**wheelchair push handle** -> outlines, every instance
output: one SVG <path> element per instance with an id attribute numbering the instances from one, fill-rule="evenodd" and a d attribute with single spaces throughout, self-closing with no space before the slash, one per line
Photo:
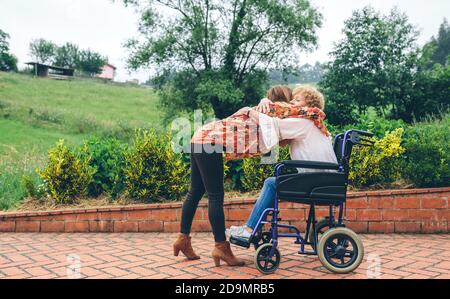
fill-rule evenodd
<path id="1" fill-rule="evenodd" d="M 374 136 L 374 134 L 372 133 L 359 130 L 352 130 L 348 133 L 350 133 L 350 140 L 354 145 L 369 146 L 373 146 L 375 142 L 374 140 L 368 138 L 370 138 Z"/>

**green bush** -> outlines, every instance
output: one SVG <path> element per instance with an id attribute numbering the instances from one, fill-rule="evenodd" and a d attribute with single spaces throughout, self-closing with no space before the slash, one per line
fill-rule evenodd
<path id="1" fill-rule="evenodd" d="M 242 188 L 246 191 L 260 190 L 262 187 L 266 178 L 274 176 L 274 168 L 275 164 L 261 164 L 261 158 L 259 157 L 244 159 L 242 165 L 242 169 L 243 173 L 242 178 Z M 289 160 L 289 147 L 280 147 L 279 156 L 279 161 Z"/>
<path id="2" fill-rule="evenodd" d="M 90 156 L 89 165 L 96 170 L 88 186 L 87 191 L 88 195 L 93 196 L 97 196 L 103 193 L 107 193 L 113 198 L 115 198 L 122 193 L 124 186 L 124 175 L 123 170 L 125 163 L 124 151 L 126 150 L 126 145 L 123 144 L 118 140 L 114 138 L 103 138 L 93 137 L 84 143 L 87 150 L 87 152 L 82 152 Z"/>
<path id="3" fill-rule="evenodd" d="M 125 187 L 130 197 L 151 202 L 160 201 L 161 199 L 178 200 L 187 192 L 189 171 L 182 159 L 182 155 L 174 152 L 172 148 L 171 140 L 172 138 L 170 134 L 158 134 L 153 130 L 136 130 L 132 146 L 125 154 L 125 165 L 124 169 L 125 179 Z"/>
<path id="4" fill-rule="evenodd" d="M 90 159 L 87 154 L 87 147 L 83 150 L 85 153 L 83 159 L 74 153 L 64 144 L 64 140 L 60 140 L 55 147 L 49 150 L 48 157 L 48 162 L 45 168 L 37 171 L 46 184 L 48 191 L 54 200 L 58 203 L 71 203 L 77 196 L 84 195 L 95 171 L 89 165 L 89 161 Z"/>
<path id="5" fill-rule="evenodd" d="M 388 133 L 381 139 L 373 137 L 375 144 L 370 147 L 354 147 L 352 153 L 350 164 L 349 183 L 354 187 L 360 187 L 369 186 L 375 184 L 390 183 L 400 178 L 401 156 L 405 150 L 401 145 L 402 136 L 404 129 L 400 128 Z"/>
<path id="6" fill-rule="evenodd" d="M 450 115 L 448 115 L 441 121 L 435 121 L 431 123 L 427 123 L 417 124 L 407 129 L 405 133 L 405 137 L 403 145 L 406 150 L 403 163 L 402 174 L 404 178 L 413 182 L 416 187 L 427 187 L 450 186 Z"/>
<path id="7" fill-rule="evenodd" d="M 44 182 L 38 177 L 32 176 L 27 174 L 22 176 L 21 181 L 22 188 L 26 193 L 27 196 L 34 198 L 41 198 L 45 197 L 48 193 L 47 187 L 46 187 Z"/>

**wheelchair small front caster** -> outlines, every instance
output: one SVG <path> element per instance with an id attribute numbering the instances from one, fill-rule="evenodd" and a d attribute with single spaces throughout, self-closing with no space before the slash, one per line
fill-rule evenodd
<path id="1" fill-rule="evenodd" d="M 260 246 L 265 244 L 270 243 L 270 242 L 272 238 L 272 233 L 270 232 L 264 232 L 257 234 L 257 235 L 254 243 L 253 244 L 256 251 Z"/>
<path id="2" fill-rule="evenodd" d="M 270 244 L 264 244 L 259 246 L 255 254 L 254 261 L 257 268 L 261 273 L 266 274 L 270 274 L 275 272 L 279 266 L 281 260 L 281 256 L 278 249 L 275 246 L 273 256 L 269 257 L 271 251 L 274 245 L 269 243 Z"/>
<path id="3" fill-rule="evenodd" d="M 356 269 L 362 262 L 364 254 L 364 250 L 362 242 L 355 232 L 347 228 L 342 227 L 338 227 L 327 230 L 321 237 L 319 241 L 317 253 L 320 260 L 324 267 L 335 273 L 349 273 Z"/>

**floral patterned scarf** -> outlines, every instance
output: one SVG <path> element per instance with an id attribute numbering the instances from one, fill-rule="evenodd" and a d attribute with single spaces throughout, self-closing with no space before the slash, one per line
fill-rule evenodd
<path id="1" fill-rule="evenodd" d="M 234 160 L 264 155 L 260 147 L 259 125 L 252 119 L 246 115 L 238 115 L 236 116 L 231 116 L 222 120 L 210 123 L 203 126 L 193 137 L 191 143 L 214 144 L 222 144 L 225 149 L 225 160 Z M 271 104 L 271 108 L 267 115 L 271 117 L 283 118 L 304 118 L 313 121 L 315 125 L 324 135 L 329 136 L 329 132 L 323 122 L 326 116 L 321 109 L 313 107 L 300 107 L 289 103 L 281 102 L 276 102 Z"/>

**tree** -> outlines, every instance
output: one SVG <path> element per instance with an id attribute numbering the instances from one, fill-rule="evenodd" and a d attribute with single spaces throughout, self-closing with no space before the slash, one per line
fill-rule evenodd
<path id="1" fill-rule="evenodd" d="M 450 27 L 446 18 L 444 20 L 439 29 L 438 37 L 435 41 L 436 45 L 436 49 L 432 57 L 433 61 L 442 65 L 448 65 L 448 60 L 450 53 Z"/>
<path id="2" fill-rule="evenodd" d="M 9 53 L 9 44 L 8 40 L 10 36 L 5 32 L 0 29 L 0 71 L 17 71 L 17 58 L 13 55 Z"/>
<path id="3" fill-rule="evenodd" d="M 131 69 L 136 69 L 142 67 L 155 66 L 159 74 L 156 81 L 162 95 L 163 103 L 167 111 L 191 110 L 210 106 L 217 117 L 224 118 L 242 106 L 255 103 L 263 93 L 267 85 L 267 69 L 271 67 L 285 67 L 295 64 L 298 51 L 311 49 L 316 43 L 316 31 L 321 24 L 321 15 L 310 4 L 308 0 L 234 0 L 230 1 L 206 0 L 177 1 L 173 0 L 124 0 L 125 4 L 133 5 L 140 11 L 141 17 L 139 26 L 140 38 L 130 40 L 126 45 L 130 51 L 128 63 Z"/>
<path id="4" fill-rule="evenodd" d="M 33 40 L 30 44 L 29 51 L 30 51 L 30 55 L 34 60 L 36 62 L 45 64 L 52 63 L 54 58 L 55 52 L 57 48 L 57 44 L 56 46 L 53 42 L 40 38 L 42 39 Z"/>
<path id="5" fill-rule="evenodd" d="M 435 64 L 449 65 L 450 47 L 450 27 L 446 18 L 440 26 L 437 38 L 433 36 L 430 42 L 426 43 L 422 50 L 421 55 L 421 68 L 424 69 L 429 70 L 433 68 Z"/>
<path id="6" fill-rule="evenodd" d="M 84 50 L 80 51 L 79 55 L 79 59 L 77 65 L 77 69 L 89 76 L 93 76 L 97 74 L 101 73 L 102 69 L 101 69 L 107 62 L 107 58 L 96 52 L 92 51 L 88 49 L 89 50 Z"/>
<path id="7" fill-rule="evenodd" d="M 333 50 L 330 54 L 334 60 L 327 65 L 324 78 L 320 84 L 329 102 L 327 114 L 331 122 L 337 124 L 345 124 L 354 122 L 356 118 L 355 112 L 364 113 L 368 107 L 374 107 L 379 115 L 397 117 L 410 121 L 412 117 L 412 111 L 408 110 L 411 105 L 411 97 L 417 65 L 418 52 L 415 44 L 418 34 L 414 27 L 410 24 L 406 15 L 394 8 L 388 15 L 382 15 L 369 6 L 354 12 L 351 18 L 345 21 L 345 26 L 343 30 L 344 38 L 335 45 Z"/>
<path id="8" fill-rule="evenodd" d="M 77 45 L 71 43 L 67 43 L 62 46 L 56 48 L 55 55 L 53 59 L 53 63 L 57 66 L 69 68 L 76 68 L 77 64 L 79 63 L 80 57 L 80 51 Z"/>

